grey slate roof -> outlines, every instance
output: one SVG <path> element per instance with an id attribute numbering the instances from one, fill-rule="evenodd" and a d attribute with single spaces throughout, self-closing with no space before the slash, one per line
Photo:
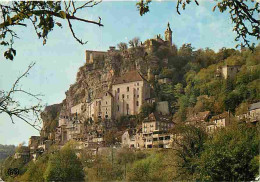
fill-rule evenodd
<path id="1" fill-rule="evenodd" d="M 249 111 L 253 110 L 258 109 L 260 108 L 260 102 L 256 102 L 258 103 L 254 103 L 250 105 L 249 110 Z"/>

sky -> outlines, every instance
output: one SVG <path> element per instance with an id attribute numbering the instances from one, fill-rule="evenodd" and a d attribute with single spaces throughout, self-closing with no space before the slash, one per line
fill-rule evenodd
<path id="1" fill-rule="evenodd" d="M 158 34 L 163 35 L 169 21 L 173 34 L 173 43 L 180 47 L 185 43 L 189 43 L 197 49 L 208 47 L 216 51 L 223 47 L 234 48 L 237 43 L 234 40 L 236 35 L 232 30 L 232 24 L 227 13 L 220 13 L 219 11 L 211 12 L 216 1 L 199 1 L 200 6 L 196 6 L 194 3 L 186 7 L 185 11 L 181 10 L 181 16 L 176 13 L 176 1 L 160 1 L 152 2 L 150 6 L 150 12 L 141 17 L 135 5 L 137 1 L 105 1 L 94 7 L 83 11 L 78 16 L 84 18 L 98 21 L 99 15 L 102 19 L 103 27 L 90 24 L 76 22 L 72 22 L 76 35 L 84 40 L 88 41 L 86 45 L 81 45 L 74 39 L 65 22 L 61 21 L 63 28 L 55 27 L 48 37 L 47 44 L 43 46 L 42 41 L 38 39 L 36 33 L 31 25 L 26 28 L 20 27 L 15 29 L 20 39 L 15 40 L 14 48 L 18 51 L 14 61 L 5 60 L 2 55 L 3 50 L 0 46 L 0 90 L 9 90 L 18 76 L 25 71 L 30 63 L 35 62 L 36 64 L 32 69 L 29 76 L 25 78 L 21 81 L 22 88 L 33 93 L 42 94 L 42 103 L 48 105 L 62 102 L 65 97 L 65 93 L 69 88 L 69 86 L 75 82 L 78 69 L 85 63 L 85 50 L 95 50 L 104 51 L 108 50 L 109 46 L 115 46 L 120 42 L 127 42 L 133 38 L 138 37 L 143 41 L 152 38 Z M 22 121 L 17 119 L 14 120 L 15 124 L 13 124 L 6 114 L 0 114 L 0 144 L 13 144 L 17 145 L 23 142 L 27 143 L 30 136 L 35 135 L 39 135 L 38 131 Z M 22 103 L 29 104 L 34 102 L 18 95 L 17 99 Z M 256 42 L 256 40 L 251 41 Z"/>

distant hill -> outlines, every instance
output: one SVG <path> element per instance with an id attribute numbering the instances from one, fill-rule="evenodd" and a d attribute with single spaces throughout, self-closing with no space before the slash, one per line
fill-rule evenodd
<path id="1" fill-rule="evenodd" d="M 15 152 L 15 146 L 13 145 L 4 145 L 0 144 L 0 162 L 7 158 L 9 156 L 13 155 Z"/>

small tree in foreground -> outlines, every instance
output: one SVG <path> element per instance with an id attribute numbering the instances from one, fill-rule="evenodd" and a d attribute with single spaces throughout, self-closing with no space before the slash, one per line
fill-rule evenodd
<path id="1" fill-rule="evenodd" d="M 47 168 L 45 172 L 44 177 L 46 181 L 84 181 L 84 174 L 83 167 L 80 161 L 76 155 L 73 149 L 69 146 L 66 146 L 58 152 L 52 155 L 49 160 Z"/>

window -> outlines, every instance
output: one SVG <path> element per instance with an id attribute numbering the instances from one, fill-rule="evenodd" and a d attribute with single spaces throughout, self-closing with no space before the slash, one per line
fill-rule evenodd
<path id="1" fill-rule="evenodd" d="M 127 115 L 129 115 L 129 104 L 127 104 L 126 107 L 127 111 Z"/>
<path id="2" fill-rule="evenodd" d="M 119 109 L 119 105 L 117 105 L 117 109 L 119 112 L 120 107 Z"/>
<path id="3" fill-rule="evenodd" d="M 139 106 L 139 101 L 136 101 L 136 106 Z"/>
<path id="4" fill-rule="evenodd" d="M 107 100 L 106 103 L 107 105 Z"/>
<path id="5" fill-rule="evenodd" d="M 104 95 L 107 96 L 107 93 Z"/>
<path id="6" fill-rule="evenodd" d="M 127 99 L 129 99 L 129 95 L 127 95 Z"/>
<path id="7" fill-rule="evenodd" d="M 120 93 L 120 88 L 117 88 L 117 93 Z"/>
<path id="8" fill-rule="evenodd" d="M 137 95 L 137 98 L 139 98 L 139 95 Z"/>
<path id="9" fill-rule="evenodd" d="M 170 140 L 170 136 L 165 136 L 165 140 Z"/>
<path id="10" fill-rule="evenodd" d="M 127 87 L 127 92 L 129 92 L 129 87 Z"/>
<path id="11" fill-rule="evenodd" d="M 122 99 L 124 99 L 124 94 L 122 94 Z"/>
<path id="12" fill-rule="evenodd" d="M 137 86 L 139 86 L 139 83 L 137 83 Z"/>
<path id="13" fill-rule="evenodd" d="M 139 90 L 139 88 L 136 89 Z"/>

